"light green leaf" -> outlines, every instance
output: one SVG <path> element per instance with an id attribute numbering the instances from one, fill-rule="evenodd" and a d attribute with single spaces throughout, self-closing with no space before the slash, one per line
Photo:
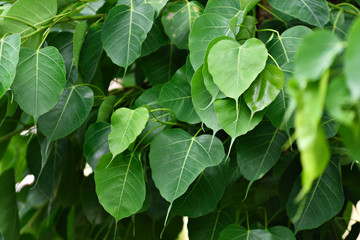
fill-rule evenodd
<path id="1" fill-rule="evenodd" d="M 188 40 L 190 31 L 194 23 L 195 19 L 201 15 L 203 11 L 203 6 L 194 0 L 190 2 L 173 2 L 168 5 L 167 6 L 162 13 L 161 19 L 164 29 L 166 33 L 170 39 L 178 48 L 183 49 L 188 49 Z"/>
<path id="2" fill-rule="evenodd" d="M 16 69 L 17 64 L 19 60 L 19 56 L 21 39 L 19 34 L 14 34 L 8 36 L 2 37 L 0 41 L 0 98 L 2 97 L 12 84 L 15 77 Z"/>
<path id="3" fill-rule="evenodd" d="M 164 6 L 165 6 L 168 1 L 169 0 L 145 0 L 145 3 L 149 4 L 153 7 L 157 14 L 158 13 L 159 13 Z"/>
<path id="4" fill-rule="evenodd" d="M 351 93 L 352 98 L 355 100 L 360 100 L 360 85 L 359 80 L 360 70 L 359 66 L 360 60 L 360 48 L 359 44 L 360 40 L 360 16 L 354 22 L 350 30 L 348 41 L 348 46 L 345 53 L 344 63 L 345 67 L 345 73 L 347 85 Z"/>
<path id="5" fill-rule="evenodd" d="M 349 125 L 340 125 L 339 132 L 346 147 L 351 157 L 355 160 L 356 160 L 360 159 L 360 150 L 359 146 L 360 142 L 360 121 L 358 120 Z"/>
<path id="6" fill-rule="evenodd" d="M 311 25 L 322 27 L 329 21 L 329 9 L 326 0 L 268 0 L 269 4 L 274 8 L 280 11 L 289 15 L 297 18 Z"/>
<path id="7" fill-rule="evenodd" d="M 273 240 L 272 234 L 262 229 L 247 229 L 241 226 L 233 224 L 228 226 L 222 231 L 220 235 L 219 240 Z"/>
<path id="8" fill-rule="evenodd" d="M 7 33 L 20 33 L 22 37 L 32 33 L 40 27 L 46 24 L 54 17 L 57 12 L 57 0 L 17 0 L 11 7 L 5 16 L 23 20 L 19 21 L 14 19 L 5 18 L 1 27 L 1 34 L 3 35 Z M 42 36 L 42 31 L 33 36 L 28 39 L 22 46 L 29 47 L 35 49 L 39 46 Z"/>
<path id="9" fill-rule="evenodd" d="M 80 53 L 82 48 L 82 46 L 85 40 L 88 28 L 87 22 L 86 21 L 83 21 L 78 24 L 78 26 L 77 24 L 74 32 L 73 47 L 73 51 L 74 61 L 77 68 L 78 68 L 79 64 Z"/>
<path id="10" fill-rule="evenodd" d="M 102 40 L 104 48 L 108 55 L 115 64 L 126 68 L 138 58 L 141 54 L 141 45 L 144 41 L 153 24 L 154 10 L 149 4 L 143 4 L 135 7 L 132 4 L 131 6 L 121 5 L 115 7 L 111 9 L 106 18 L 102 33 Z"/>
<path id="11" fill-rule="evenodd" d="M 191 78 L 189 79 L 186 73 L 186 65 L 177 71 L 170 82 L 164 84 L 160 92 L 159 99 L 159 104 L 174 111 L 176 115 L 176 118 L 182 121 L 187 122 L 192 124 L 199 123 L 200 119 L 195 111 L 194 106 L 192 101 L 191 90 Z"/>
<path id="12" fill-rule="evenodd" d="M 141 132 L 144 129 L 145 125 L 149 118 L 149 113 L 147 109 L 142 107 L 133 110 L 126 108 L 120 108 L 116 110 L 113 114 L 111 118 L 111 131 L 109 135 L 109 146 L 110 150 L 114 157 L 128 148 L 130 144 L 134 142 L 136 138 Z"/>
<path id="13" fill-rule="evenodd" d="M 281 70 L 277 67 L 273 65 L 266 65 L 265 69 L 260 73 L 256 79 L 246 91 L 245 90 L 244 97 L 245 101 L 248 106 L 253 114 L 256 112 L 260 111 L 267 107 L 271 102 L 273 102 L 281 90 L 284 84 L 284 76 Z"/>
<path id="14" fill-rule="evenodd" d="M 229 20 L 222 16 L 215 14 L 203 14 L 195 20 L 195 21 L 189 37 L 190 61 L 195 71 L 204 63 L 204 59 L 208 45 L 211 41 L 217 37 L 222 36 L 229 36 L 234 37 L 233 33 L 230 31 L 229 24 Z"/>
<path id="15" fill-rule="evenodd" d="M 15 189 L 15 178 L 13 169 L 10 169 L 1 174 L 0 179 L 0 233 L 4 240 L 20 240 L 20 226 L 18 213 L 16 196 Z"/>
<path id="16" fill-rule="evenodd" d="M 241 4 L 239 0 L 229 0 L 225 1 L 213 0 L 209 0 L 206 6 L 204 13 L 206 14 L 211 13 L 219 15 L 224 17 L 230 20 L 232 18 L 239 13 L 242 9 L 240 5 Z"/>
<path id="17" fill-rule="evenodd" d="M 340 165 L 338 159 L 332 159 L 325 172 L 313 183 L 310 191 L 305 198 L 300 204 L 295 204 L 295 198 L 301 188 L 300 177 L 298 177 L 293 186 L 286 207 L 288 215 L 295 226 L 295 232 L 307 229 L 312 229 L 316 228 L 332 218 L 342 209 L 344 202 L 344 194 L 342 188 L 340 169 Z"/>
<path id="18" fill-rule="evenodd" d="M 47 112 L 55 106 L 65 86 L 66 79 L 65 70 L 65 65 L 62 56 L 56 48 L 52 47 L 47 47 L 39 50 L 34 50 L 27 48 L 22 48 L 20 52 L 20 59 L 18 65 L 15 79 L 11 88 L 14 94 L 15 99 L 23 110 L 34 117 L 35 121 L 37 121 L 38 117 Z"/>
<path id="19" fill-rule="evenodd" d="M 86 86 L 73 86 L 65 88 L 65 89 L 60 97 L 58 102 L 54 108 L 47 113 L 43 115 L 39 118 L 39 128 L 46 137 L 49 142 L 59 139 L 66 136 L 81 126 L 84 122 L 89 114 L 94 102 L 94 98 L 92 90 Z"/>
<path id="20" fill-rule="evenodd" d="M 96 192 L 99 198 L 99 201 L 106 211 L 112 215 L 115 219 L 117 221 L 130 216 L 140 210 L 145 199 L 146 193 L 146 189 L 144 177 L 140 160 L 134 154 L 118 155 L 112 159 L 110 152 L 101 158 L 96 167 L 95 172 L 95 176 Z"/>
<path id="21" fill-rule="evenodd" d="M 218 165 L 224 159 L 224 149 L 220 140 L 210 135 L 202 135 L 198 137 L 193 137 L 188 133 L 180 129 L 172 129 L 170 130 L 165 130 L 154 138 L 150 146 L 150 152 L 149 156 L 152 175 L 156 186 L 160 191 L 161 195 L 170 203 L 185 193 L 190 185 L 203 170 L 207 167 Z"/>
<path id="22" fill-rule="evenodd" d="M 295 64 L 295 75 L 298 81 L 317 81 L 321 76 L 324 71 L 330 67 L 333 62 L 335 58 L 343 49 L 341 41 L 337 36 L 333 34 L 329 31 L 315 31 L 304 38 L 303 42 L 301 44 L 298 49 Z"/>
<path id="23" fill-rule="evenodd" d="M 192 79 L 192 83 L 191 90 L 192 99 L 195 111 L 202 121 L 207 127 L 213 129 L 214 133 L 221 129 L 221 127 L 219 123 L 218 118 L 215 112 L 214 104 L 211 104 L 213 98 L 206 88 L 204 83 L 204 79 L 202 73 L 202 67 L 200 67 L 195 73 Z"/>
<path id="24" fill-rule="evenodd" d="M 208 65 L 209 71 L 213 77 L 214 82 L 218 85 L 219 89 L 227 96 L 237 100 L 251 84 L 255 80 L 257 76 L 265 67 L 268 54 L 264 44 L 259 40 L 254 38 L 246 41 L 245 44 L 241 45 L 234 40 L 222 40 L 215 44 L 211 49 L 208 56 Z"/>

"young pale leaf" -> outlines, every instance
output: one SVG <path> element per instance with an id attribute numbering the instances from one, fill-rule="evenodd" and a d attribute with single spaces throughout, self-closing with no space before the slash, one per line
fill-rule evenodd
<path id="1" fill-rule="evenodd" d="M 311 25 L 322 27 L 329 21 L 329 11 L 328 6 L 326 0 L 269 0 L 270 5 L 274 8 L 284 13 L 297 18 Z"/>
<path id="2" fill-rule="evenodd" d="M 246 41 L 245 44 L 241 45 L 234 40 L 222 40 L 215 44 L 211 49 L 208 56 L 208 65 L 209 71 L 213 77 L 214 82 L 225 95 L 236 100 L 240 97 L 256 78 L 259 73 L 264 69 L 268 55 L 265 45 L 259 40 L 254 38 Z"/>
<path id="3" fill-rule="evenodd" d="M 135 154 L 117 155 L 114 159 L 109 152 L 101 158 L 98 163 L 95 170 L 95 176 L 96 192 L 99 198 L 99 201 L 106 211 L 112 215 L 115 219 L 117 221 L 130 216 L 140 210 L 145 199 L 146 193 L 146 188 L 141 162 L 135 156 Z"/>
<path id="4" fill-rule="evenodd" d="M 280 157 L 282 151 L 282 147 L 286 141 L 287 137 L 286 133 L 278 129 L 273 127 L 269 121 L 263 121 L 252 131 L 245 135 L 238 138 L 236 143 L 237 161 L 241 172 L 244 177 L 251 183 L 261 178 L 276 164 Z"/>
<path id="5" fill-rule="evenodd" d="M 16 196 L 15 189 L 15 178 L 13 169 L 9 169 L 1 174 L 0 179 L 0 197 L 1 195 L 0 202 L 0 234 L 4 240 L 20 240 L 20 226 L 18 213 Z"/>
<path id="6" fill-rule="evenodd" d="M 207 167 L 218 165 L 223 159 L 225 154 L 223 146 L 220 140 L 210 135 L 202 135 L 198 137 L 193 137 L 188 133 L 180 129 L 173 129 L 169 130 L 165 130 L 154 138 L 150 146 L 149 160 L 152 171 L 152 176 L 156 186 L 160 191 L 161 195 L 170 203 L 185 193 L 190 185 L 203 170 Z"/>
<path id="7" fill-rule="evenodd" d="M 111 151 L 109 149 L 108 136 L 111 130 L 111 126 L 109 123 L 103 122 L 98 122 L 91 125 L 86 132 L 84 146 L 84 154 L 87 161 L 90 166 L 95 170 L 95 168 L 100 158 Z"/>
<path id="8" fill-rule="evenodd" d="M 288 216 L 289 216 L 295 226 L 295 232 L 307 229 L 314 229 L 321 225 L 336 215 L 342 209 L 344 202 L 344 194 L 342 188 L 340 165 L 338 159 L 332 159 L 329 165 L 324 172 L 312 185 L 311 189 L 306 198 L 301 201 L 306 201 L 298 204 L 295 203 L 295 199 L 301 188 L 300 177 L 298 177 L 293 186 L 286 206 Z M 301 212 L 298 214 L 299 208 Z"/>
<path id="9" fill-rule="evenodd" d="M 201 15 L 203 11 L 203 6 L 194 0 L 190 2 L 173 2 L 168 5 L 167 6 L 162 13 L 161 21 L 164 27 L 165 32 L 169 37 L 172 43 L 174 43 L 178 48 L 183 49 L 188 49 L 188 40 L 190 31 L 194 23 L 195 19 Z"/>
<path id="10" fill-rule="evenodd" d="M 329 31 L 316 31 L 306 36 L 301 44 L 298 49 L 297 54 L 295 65 L 295 75 L 298 81 L 316 81 L 320 78 L 324 71 L 330 67 L 333 62 L 335 58 L 343 49 L 341 41 L 338 37 Z"/>
<path id="11" fill-rule="evenodd" d="M 65 65 L 62 56 L 56 48 L 52 47 L 46 47 L 39 50 L 34 50 L 27 48 L 22 48 L 20 52 L 20 59 L 18 65 L 15 79 L 11 88 L 13 92 L 16 101 L 25 112 L 33 116 L 36 122 L 40 115 L 42 115 L 47 112 L 55 106 L 65 86 L 66 78 L 65 71 Z"/>
<path id="12" fill-rule="evenodd" d="M 145 125 L 149 118 L 149 113 L 147 109 L 143 107 L 140 107 L 134 110 L 126 108 L 121 108 L 116 110 L 113 114 L 111 118 L 111 131 L 108 138 L 109 142 L 109 146 L 110 150 L 114 157 L 128 148 L 130 144 L 134 142 L 136 138 L 141 132 L 145 127 Z"/>
<path id="13" fill-rule="evenodd" d="M 200 67 L 195 73 L 192 79 L 191 91 L 192 99 L 196 113 L 200 118 L 201 120 L 207 127 L 213 129 L 214 133 L 221 129 L 218 119 L 217 114 L 216 116 L 214 105 L 210 103 L 212 103 L 213 98 L 207 90 L 205 86 L 203 77 L 202 72 L 202 67 Z"/>
<path id="14" fill-rule="evenodd" d="M 261 229 L 247 229 L 241 226 L 233 224 L 228 226 L 222 231 L 220 235 L 219 240 L 272 240 L 273 238 L 271 233 L 265 230 Z"/>
<path id="15" fill-rule="evenodd" d="M 182 121 L 187 122 L 192 124 L 199 123 L 200 119 L 195 111 L 194 106 L 192 101 L 191 90 L 191 78 L 188 78 L 186 71 L 186 66 L 181 67 L 175 74 L 170 82 L 164 84 L 160 92 L 159 99 L 159 104 L 174 111 L 176 115 L 176 118 Z"/>
<path id="16" fill-rule="evenodd" d="M 244 93 L 244 98 L 246 103 L 250 109 L 253 115 L 256 112 L 260 111 L 267 107 L 271 102 L 273 102 L 281 90 L 284 84 L 284 75 L 281 70 L 277 67 L 273 65 L 266 65 L 265 69 L 260 73 L 256 79 Z"/>
<path id="17" fill-rule="evenodd" d="M 1 38 L 0 43 L 0 99 L 11 86 L 15 77 L 16 69 L 17 64 L 19 60 L 19 56 L 21 39 L 19 34 L 12 34 L 14 35 L 9 35 Z"/>
<path id="18" fill-rule="evenodd" d="M 191 63 L 195 71 L 204 63 L 204 58 L 208 45 L 211 41 L 217 37 L 222 36 L 229 36 L 234 37 L 233 33 L 230 31 L 229 24 L 229 20 L 222 16 L 215 14 L 208 13 L 210 14 L 204 14 L 197 18 L 192 29 L 190 33 L 189 40 L 190 57 Z"/>
<path id="19" fill-rule="evenodd" d="M 92 90 L 86 86 L 72 86 L 65 89 L 61 95 L 58 102 L 55 107 L 45 114 L 39 118 L 39 128 L 46 137 L 49 142 L 59 139 L 66 136 L 81 126 L 84 122 L 89 114 L 94 102 L 94 98 Z"/>
<path id="20" fill-rule="evenodd" d="M 348 46 L 345 53 L 344 63 L 345 67 L 345 73 L 347 85 L 351 93 L 352 98 L 355 100 L 360 100 L 360 83 L 359 79 L 360 73 L 360 46 L 359 41 L 360 43 L 360 18 L 359 16 L 353 24 L 350 31 L 348 41 Z"/>
<path id="21" fill-rule="evenodd" d="M 141 45 L 144 41 L 153 24 L 154 10 L 149 4 L 143 4 L 134 7 L 131 3 L 131 6 L 121 5 L 112 8 L 106 18 L 102 33 L 102 40 L 104 48 L 108 55 L 115 64 L 126 68 L 138 58 L 141 54 Z"/>

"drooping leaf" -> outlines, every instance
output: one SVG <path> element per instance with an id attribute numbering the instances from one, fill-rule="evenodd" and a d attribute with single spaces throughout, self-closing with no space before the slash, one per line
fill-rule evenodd
<path id="1" fill-rule="evenodd" d="M 189 36 L 190 61 L 195 71 L 204 63 L 204 58 L 208 45 L 211 41 L 217 37 L 222 36 L 229 36 L 233 37 L 234 36 L 229 27 L 229 20 L 222 16 L 216 14 L 212 14 L 204 14 L 199 17 L 195 20 L 194 24 Z"/>
<path id="2" fill-rule="evenodd" d="M 211 135 L 202 135 L 198 137 L 193 137 L 188 133 L 180 129 L 172 129 L 170 130 L 165 130 L 154 138 L 150 146 L 150 152 L 149 156 L 152 175 L 156 186 L 160 191 L 161 195 L 170 203 L 185 193 L 190 185 L 203 170 L 207 167 L 218 165 L 223 159 L 225 154 L 221 141 L 215 137 L 213 140 Z"/>
<path id="3" fill-rule="evenodd" d="M 20 239 L 20 227 L 18 211 L 17 204 L 15 189 L 15 178 L 13 169 L 9 169 L 1 174 L 0 179 L 0 197 L 1 195 L 0 202 L 0 233 L 4 240 L 16 240 Z"/>
<path id="4" fill-rule="evenodd" d="M 195 19 L 201 15 L 203 11 L 203 6 L 194 0 L 190 2 L 173 2 L 168 5 L 167 6 L 162 13 L 161 21 L 164 27 L 166 33 L 170 39 L 178 48 L 183 49 L 188 49 L 188 42 L 189 34 L 191 30 L 194 23 Z"/>
<path id="5" fill-rule="evenodd" d="M 3 35 L 7 33 L 20 33 L 22 37 L 30 34 L 37 30 L 36 28 L 38 28 L 46 24 L 56 15 L 57 11 L 57 0 L 19 0 L 14 3 L 6 14 L 8 18 L 4 19 L 3 23 L 1 27 L 1 34 Z M 22 46 L 31 48 L 36 49 L 41 42 L 42 33 L 41 31 L 27 39 Z M 25 23 L 26 22 L 32 25 L 31 26 Z M 19 21 L 15 19 L 23 20 L 24 21 Z"/>
<path id="6" fill-rule="evenodd" d="M 19 55 L 21 39 L 19 34 L 15 34 L 3 37 L 2 37 L 0 41 L 0 99 L 11 86 L 15 77 L 16 71 L 16 66 L 19 60 Z"/>
<path id="7" fill-rule="evenodd" d="M 86 21 L 82 21 L 75 27 L 73 43 L 73 55 L 75 64 L 78 69 L 79 64 L 80 52 L 81 52 L 82 46 L 85 40 L 87 31 L 88 30 L 88 26 Z"/>
<path id="8" fill-rule="evenodd" d="M 326 0 L 269 0 L 270 5 L 276 9 L 284 13 L 297 18 L 311 25 L 319 27 L 323 27 L 329 20 L 329 11 Z"/>
<path id="9" fill-rule="evenodd" d="M 113 112 L 114 108 L 114 106 L 118 100 L 116 96 L 114 95 L 109 95 L 111 96 L 107 97 L 106 98 L 101 104 L 99 108 L 97 120 L 97 122 L 102 122 L 100 121 L 107 122 L 109 120 Z"/>
<path id="10" fill-rule="evenodd" d="M 106 211 L 108 212 L 118 221 L 135 213 L 141 209 L 146 195 L 146 188 L 141 163 L 134 154 L 117 155 L 114 159 L 109 152 L 101 158 L 96 167 L 95 172 L 95 177 L 96 191 L 99 198 L 99 201 Z"/>
<path id="11" fill-rule="evenodd" d="M 109 149 L 108 136 L 111 130 L 111 127 L 109 123 L 103 122 L 98 122 L 91 125 L 86 132 L 84 146 L 84 154 L 87 161 L 91 167 L 95 170 L 95 168 L 100 158 L 107 153 L 111 152 L 110 151 Z"/>
<path id="12" fill-rule="evenodd" d="M 265 68 L 265 64 L 268 56 L 265 46 L 259 39 L 249 39 L 242 46 L 234 40 L 222 40 L 215 44 L 211 49 L 208 56 L 208 69 L 212 76 L 215 83 L 225 95 L 236 100 L 240 97 L 256 78 L 259 73 Z"/>
<path id="13" fill-rule="evenodd" d="M 191 90 L 191 78 L 188 77 L 186 73 L 186 66 L 181 67 L 174 75 L 170 82 L 164 84 L 160 92 L 159 99 L 159 104 L 174 111 L 176 115 L 176 118 L 182 121 L 187 122 L 193 124 L 200 122 L 200 119 L 195 111 L 194 106 L 192 101 Z"/>
<path id="14" fill-rule="evenodd" d="M 343 49 L 341 41 L 337 36 L 333 34 L 329 31 L 316 31 L 306 36 L 301 44 L 298 49 L 297 54 L 295 65 L 295 75 L 298 81 L 317 81 L 325 70 L 328 69 L 333 62 L 335 58 Z"/>
<path id="15" fill-rule="evenodd" d="M 138 58 L 141 54 L 141 45 L 144 41 L 153 24 L 154 10 L 149 4 L 143 4 L 135 7 L 132 4 L 131 6 L 121 5 L 112 8 L 106 18 L 102 33 L 102 40 L 104 48 L 108 55 L 115 64 L 126 68 Z"/>
<path id="16" fill-rule="evenodd" d="M 284 84 L 284 76 L 281 70 L 277 67 L 273 65 L 266 65 L 265 69 L 260 73 L 256 79 L 244 93 L 244 99 L 246 103 L 250 109 L 253 115 L 256 112 L 260 111 L 267 107 L 271 102 L 273 102 L 281 90 Z"/>
<path id="17" fill-rule="evenodd" d="M 161 22 L 161 18 L 157 18 L 154 22 L 151 29 L 148 33 L 146 37 L 146 38 L 142 44 L 141 51 L 141 57 L 144 57 L 156 51 L 167 44 L 169 40 L 166 35 L 164 31 L 163 26 Z"/>
<path id="18" fill-rule="evenodd" d="M 27 48 L 22 48 L 20 52 L 20 59 L 18 65 L 15 79 L 11 88 L 14 94 L 14 97 L 16 101 L 23 110 L 34 117 L 35 121 L 42 115 L 47 112 L 55 106 L 65 86 L 66 78 L 65 71 L 65 65 L 62 56 L 56 48 L 52 47 L 47 47 L 39 50 L 34 50 Z"/>
<path id="19" fill-rule="evenodd" d="M 273 238 L 271 233 L 265 230 L 261 229 L 247 229 L 241 226 L 233 224 L 228 226 L 222 231 L 220 235 L 219 240 L 272 240 Z"/>
<path id="20" fill-rule="evenodd" d="M 351 93 L 352 98 L 355 100 L 359 100 L 360 96 L 359 72 L 360 47 L 358 43 L 359 43 L 360 39 L 360 18 L 358 17 L 351 27 L 348 39 L 348 46 L 345 53 L 344 63 L 345 69 L 346 82 L 349 89 Z"/>
<path id="21" fill-rule="evenodd" d="M 136 138 L 141 132 L 144 129 L 145 125 L 149 118 L 149 113 L 147 109 L 143 107 L 140 107 L 134 110 L 126 108 L 121 108 L 116 110 L 113 114 L 111 118 L 111 131 L 108 138 L 109 142 L 109 146 L 110 150 L 114 157 L 128 148 L 130 144 L 134 142 Z"/>
<path id="22" fill-rule="evenodd" d="M 302 230 L 316 228 L 336 215 L 342 208 L 344 201 L 344 197 L 341 180 L 340 167 L 338 159 L 332 159 L 324 173 L 313 183 L 310 191 L 304 200 L 306 204 L 300 206 L 294 202 L 296 196 L 301 188 L 300 177 L 298 177 L 293 186 L 286 207 L 288 215 L 294 224 L 296 233 Z M 297 213 L 299 208 L 301 208 L 301 212 Z"/>

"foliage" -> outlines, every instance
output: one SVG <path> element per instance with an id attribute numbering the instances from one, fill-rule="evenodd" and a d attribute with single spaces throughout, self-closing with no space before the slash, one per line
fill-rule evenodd
<path id="1" fill-rule="evenodd" d="M 8 240 L 27 239 L 178 239 L 183 225 L 183 216 L 188 216 L 188 234 L 191 240 L 265 239 L 341 239 L 349 223 L 352 206 L 360 200 L 359 182 L 360 176 L 360 13 L 358 0 L 334 1 L 316 0 L 71 0 L 9 0 L 0 2 L 0 239 Z M 17 184 L 29 173 L 35 176 L 34 184 L 20 188 Z M 357 223 L 348 237 L 356 236 Z"/>

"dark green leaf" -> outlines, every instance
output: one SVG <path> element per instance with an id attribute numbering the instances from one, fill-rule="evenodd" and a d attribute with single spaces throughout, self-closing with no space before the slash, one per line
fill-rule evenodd
<path id="1" fill-rule="evenodd" d="M 114 106 L 118 99 L 117 98 L 115 95 L 111 95 L 111 96 L 105 98 L 105 99 L 101 104 L 98 113 L 97 122 L 101 122 L 102 121 L 107 122 L 112 114 L 114 109 Z"/>
<path id="2" fill-rule="evenodd" d="M 273 237 L 273 240 L 296 240 L 294 233 L 288 228 L 281 226 L 275 226 L 277 227 L 272 227 L 267 230 L 267 231 L 271 233 Z"/>
<path id="3" fill-rule="evenodd" d="M 86 21 L 83 21 L 78 24 L 78 26 L 77 24 L 74 32 L 73 47 L 73 55 L 75 64 L 78 69 L 79 63 L 80 54 L 82 47 L 83 43 L 84 43 L 88 27 L 87 23 Z"/>
<path id="4" fill-rule="evenodd" d="M 156 51 L 168 43 L 168 39 L 165 33 L 161 22 L 161 18 L 157 18 L 154 22 L 154 23 L 146 38 L 142 44 L 141 53 L 141 57 L 144 57 Z"/>
<path id="5" fill-rule="evenodd" d="M 272 234 L 262 229 L 247 229 L 241 226 L 237 225 L 229 225 L 222 231 L 220 235 L 219 240 L 273 240 Z"/>

